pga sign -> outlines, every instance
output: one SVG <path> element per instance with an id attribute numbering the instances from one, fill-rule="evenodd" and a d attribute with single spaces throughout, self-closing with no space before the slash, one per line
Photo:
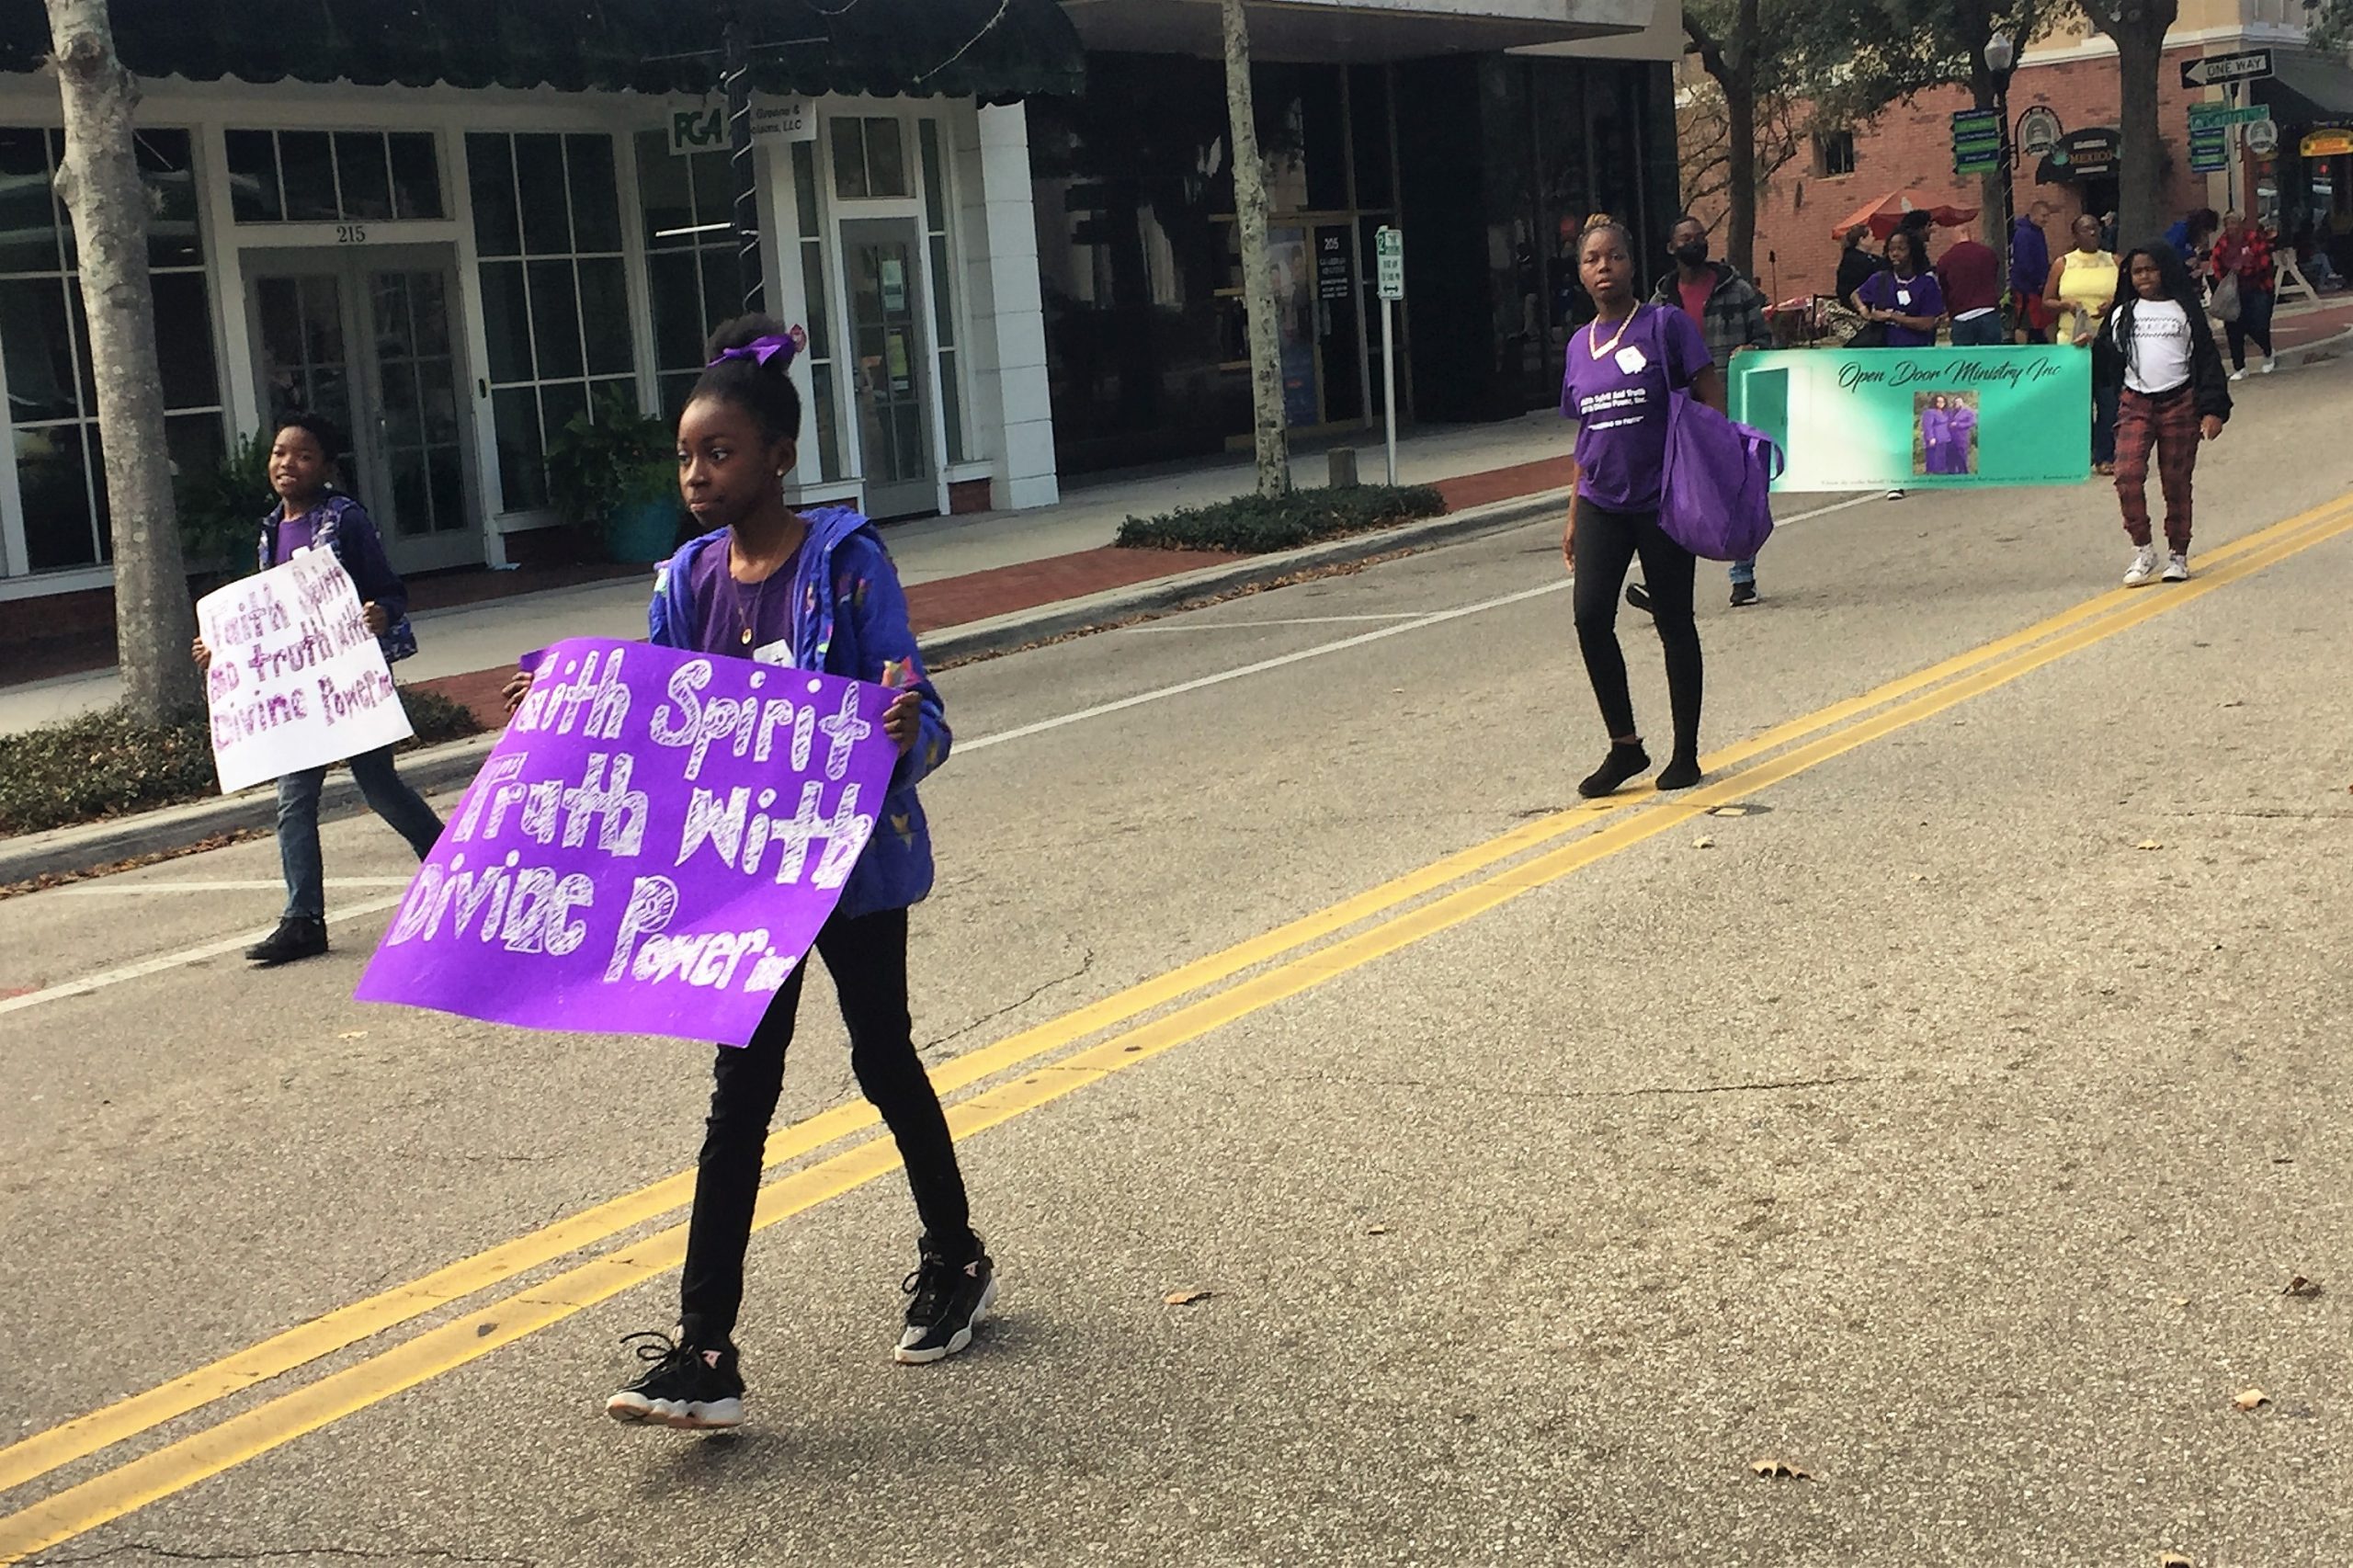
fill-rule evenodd
<path id="1" fill-rule="evenodd" d="M 674 155 L 724 150 L 731 145 L 725 100 L 704 100 L 674 104 L 667 118 L 669 151 Z M 815 141 L 816 122 L 813 104 L 806 98 L 797 97 L 779 100 L 754 100 L 751 112 L 753 140 L 787 143 Z"/>

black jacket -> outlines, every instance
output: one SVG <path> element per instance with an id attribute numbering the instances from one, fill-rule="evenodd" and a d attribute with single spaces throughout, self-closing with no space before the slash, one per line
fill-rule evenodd
<path id="1" fill-rule="evenodd" d="M 2189 386 L 2198 414 L 2227 422 L 2234 409 L 2223 363 L 2202 304 L 2192 301 L 2177 301 L 2185 309 L 2190 334 Z M 2105 316 L 2093 346 L 2095 381 L 2104 387 L 2122 387 L 2125 375 L 2126 333 L 2138 295 L 2122 300 Z"/>

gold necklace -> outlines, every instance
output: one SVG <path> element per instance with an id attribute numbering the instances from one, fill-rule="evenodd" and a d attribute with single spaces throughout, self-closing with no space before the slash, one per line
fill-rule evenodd
<path id="1" fill-rule="evenodd" d="M 741 627 L 741 643 L 748 647 L 753 643 L 756 636 L 755 628 L 767 581 L 776 574 L 774 571 L 758 580 L 755 587 L 750 614 L 745 613 L 740 582 L 733 576 L 732 558 L 728 563 L 728 580 L 731 591 L 731 598 Z"/>
<path id="2" fill-rule="evenodd" d="M 1631 323 L 1639 313 L 1641 306 L 1638 301 L 1619 324 L 1617 333 L 1606 346 L 1599 343 L 1597 336 L 1598 321 L 1589 324 L 1587 331 L 1589 357 L 1597 360 L 1618 348 Z"/>

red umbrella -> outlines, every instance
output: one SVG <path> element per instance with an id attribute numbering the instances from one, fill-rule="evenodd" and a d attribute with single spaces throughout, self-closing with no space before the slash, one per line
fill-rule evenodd
<path id="1" fill-rule="evenodd" d="M 1978 208 L 1959 208 L 1941 204 L 1928 205 L 1910 193 L 1898 191 L 1890 194 L 1853 212 L 1832 226 L 1831 238 L 1843 241 L 1847 233 L 1858 226 L 1868 226 L 1875 239 L 1882 241 L 1898 227 L 1905 212 L 1926 210 L 1935 225 L 1941 227 L 1958 227 L 1974 221 L 1978 214 Z"/>

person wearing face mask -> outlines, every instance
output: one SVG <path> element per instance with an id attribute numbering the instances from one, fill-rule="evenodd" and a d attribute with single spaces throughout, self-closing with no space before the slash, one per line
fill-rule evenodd
<path id="1" fill-rule="evenodd" d="M 1763 293 L 1727 263 L 1710 260 L 1709 233 L 1700 220 L 1687 214 L 1677 219 L 1668 240 L 1676 267 L 1658 280 L 1651 303 L 1682 311 L 1699 329 L 1712 362 L 1721 369 L 1730 366 L 1734 355 L 1747 349 L 1770 347 L 1773 340 Z M 1731 563 L 1731 604 L 1738 608 L 1757 600 L 1754 558 Z M 1639 608 L 1648 608 L 1645 585 L 1637 583 L 1629 589 L 1629 599 Z"/>

